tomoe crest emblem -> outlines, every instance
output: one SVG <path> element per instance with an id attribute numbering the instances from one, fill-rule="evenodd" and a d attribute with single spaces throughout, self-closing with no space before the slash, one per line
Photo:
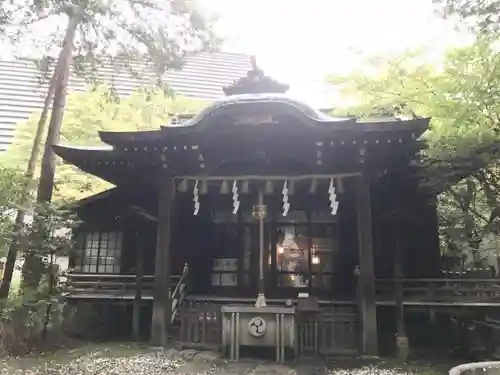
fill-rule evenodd
<path id="1" fill-rule="evenodd" d="M 261 317 L 257 316 L 258 317 L 254 317 L 249 321 L 248 326 L 248 327 L 250 334 L 254 337 L 260 337 L 264 335 L 266 331 L 266 324 L 265 320 Z"/>

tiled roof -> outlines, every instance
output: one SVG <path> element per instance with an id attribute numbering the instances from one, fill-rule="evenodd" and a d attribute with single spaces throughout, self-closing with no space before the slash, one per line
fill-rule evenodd
<path id="1" fill-rule="evenodd" d="M 181 70 L 175 71 L 167 71 L 166 76 L 166 82 L 175 93 L 188 97 L 209 101 L 224 97 L 223 87 L 244 76 L 251 68 L 251 56 L 242 54 L 218 52 L 216 53 L 202 53 L 187 58 Z M 33 112 L 42 108 L 44 98 L 47 88 L 47 83 L 40 83 L 40 72 L 33 62 L 25 60 L 0 60 L 0 151 L 5 150 L 12 140 L 16 124 L 28 119 Z M 119 95 L 128 95 L 142 83 L 150 81 L 154 78 L 154 74 L 146 68 L 133 69 L 134 74 L 130 73 L 128 69 L 115 70 L 110 67 L 99 69 L 99 75 L 104 81 L 113 83 Z M 70 79 L 69 91 L 84 91 L 85 87 L 84 80 L 73 75 Z"/>

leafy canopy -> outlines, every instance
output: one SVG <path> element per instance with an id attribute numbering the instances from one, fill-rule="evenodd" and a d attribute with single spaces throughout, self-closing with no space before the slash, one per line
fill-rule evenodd
<path id="1" fill-rule="evenodd" d="M 54 61 L 59 52 L 70 17 L 78 20 L 74 41 L 74 64 L 77 72 L 90 80 L 96 79 L 100 65 L 117 62 L 116 67 L 131 69 L 130 61 L 146 61 L 155 67 L 157 82 L 162 85 L 162 77 L 167 68 L 179 67 L 185 54 L 214 47 L 216 43 L 209 21 L 200 14 L 190 0 L 63 0 L 11 0 L 0 2 L 0 42 L 8 42 L 17 48 L 17 53 L 23 56 L 43 56 L 41 67 L 44 72 Z"/>
<path id="2" fill-rule="evenodd" d="M 178 96 L 172 97 L 165 96 L 161 90 L 138 90 L 128 97 L 119 99 L 105 87 L 101 86 L 87 92 L 71 93 L 68 97 L 68 102 L 63 121 L 60 144 L 83 146 L 103 146 L 97 132 L 101 130 L 116 131 L 128 131 L 157 129 L 162 125 L 169 124 L 170 113 L 196 112 L 204 106 L 203 102 Z M 80 171 L 73 166 L 64 164 L 59 160 L 57 170 L 55 199 L 81 198 L 103 190 L 110 187 L 108 183 Z M 2 164 L 13 168 L 23 168 L 27 163 L 38 118 L 36 113 L 27 122 L 18 125 L 14 140 L 7 152 L 0 156 Z"/>
<path id="3" fill-rule="evenodd" d="M 3 166 L 0 169 L 0 256 L 3 256 L 13 227 L 13 218 L 17 209 L 24 201 L 22 194 L 25 180 L 24 180 L 23 175 L 14 169 Z"/>
<path id="4" fill-rule="evenodd" d="M 332 77 L 332 81 L 340 85 L 346 98 L 356 104 L 336 111 L 340 114 L 347 114 L 360 116 L 383 115 L 432 117 L 431 128 L 424 136 L 428 146 L 421 154 L 424 161 L 423 176 L 428 185 L 440 192 L 440 211 L 442 240 L 448 248 L 454 248 L 457 241 L 455 229 L 462 228 L 459 237 L 464 238 L 471 244 L 477 244 L 484 234 L 495 229 L 493 224 L 499 212 L 498 201 L 500 190 L 500 172 L 498 167 L 500 119 L 500 56 L 491 40 L 483 39 L 469 46 L 449 51 L 440 66 L 432 66 L 424 62 L 421 53 L 407 54 L 393 60 L 378 56 L 368 60 L 365 71 L 342 77 Z"/>
<path id="5" fill-rule="evenodd" d="M 444 17 L 458 17 L 467 26 L 474 31 L 480 33 L 498 33 L 500 30 L 500 1 L 496 0 L 433 0 Z"/>

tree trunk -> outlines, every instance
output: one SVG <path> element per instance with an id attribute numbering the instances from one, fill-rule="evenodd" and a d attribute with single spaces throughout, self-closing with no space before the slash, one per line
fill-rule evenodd
<path id="1" fill-rule="evenodd" d="M 49 285 L 48 284 L 47 303 L 46 310 L 44 319 L 43 323 L 43 327 L 41 337 L 42 341 L 45 342 L 47 338 L 48 326 L 50 322 L 52 309 L 52 297 L 56 282 L 55 265 L 55 256 L 52 250 L 50 254 L 49 271 L 49 275 L 48 279 Z"/>
<path id="2" fill-rule="evenodd" d="M 50 203 L 52 196 L 54 184 L 55 168 L 55 155 L 52 149 L 54 144 L 58 144 L 66 101 L 67 87 L 69 76 L 75 35 L 77 27 L 80 21 L 80 17 L 72 14 L 69 21 L 61 52 L 58 61 L 58 70 L 50 121 L 41 165 L 41 170 L 36 199 L 37 205 Z M 23 289 L 30 288 L 37 288 L 44 270 L 44 266 L 42 260 L 43 251 L 26 253 L 23 268 Z M 48 231 L 43 222 L 43 217 L 36 218 L 40 214 L 35 212 L 35 216 L 34 220 L 41 220 L 38 226 L 40 231 Z"/>
<path id="3" fill-rule="evenodd" d="M 46 96 L 44 101 L 44 105 L 39 119 L 26 171 L 24 175 L 26 179 L 22 194 L 25 200 L 20 207 L 27 207 L 29 199 L 28 195 L 31 189 L 31 185 L 34 175 L 41 147 L 42 138 L 45 132 L 45 127 L 50 106 L 54 93 L 59 70 L 58 63 L 55 67 L 51 78 Z M 26 212 L 24 209 L 19 209 L 16 214 L 12 239 L 9 248 L 6 261 L 3 279 L 0 288 L 0 299 L 4 299 L 8 297 L 11 282 L 15 266 L 15 262 L 19 248 L 20 232 L 22 229 Z"/>
<path id="4" fill-rule="evenodd" d="M 50 203 L 53 193 L 55 170 L 55 156 L 52 147 L 59 142 L 60 133 L 66 102 L 67 87 L 70 71 L 74 40 L 76 29 L 81 19 L 76 16 L 71 16 L 69 22 L 61 54 L 59 58 L 61 62 L 59 67 L 60 69 L 55 89 L 54 98 L 49 127 L 45 145 L 37 194 L 37 203 Z"/>

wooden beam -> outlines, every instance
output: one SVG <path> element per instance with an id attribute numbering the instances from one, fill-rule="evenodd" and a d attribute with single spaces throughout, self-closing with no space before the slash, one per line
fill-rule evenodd
<path id="1" fill-rule="evenodd" d="M 151 331 L 151 338 L 154 345 L 166 346 L 168 341 L 167 337 L 170 324 L 171 302 L 169 294 L 170 290 L 170 257 L 171 215 L 172 207 L 174 200 L 175 190 L 173 180 L 166 169 L 162 169 L 159 177 L 160 179 L 158 194 L 158 223 L 156 253 L 155 264 L 154 287 L 153 294 L 154 298 Z"/>
<path id="2" fill-rule="evenodd" d="M 359 172 L 355 173 L 343 173 L 321 174 L 310 174 L 293 176 L 287 175 L 278 176 L 274 175 L 245 175 L 229 176 L 197 175 L 185 175 L 175 177 L 176 180 L 189 180 L 228 181 L 234 181 L 232 180 L 241 181 L 249 180 L 284 181 L 295 181 L 315 179 L 326 179 L 328 180 L 334 177 L 339 178 L 345 178 L 361 176 Z"/>
<path id="3" fill-rule="evenodd" d="M 372 231 L 371 204 L 370 193 L 370 184 L 365 174 L 362 174 L 358 179 L 357 192 L 358 239 L 360 266 L 360 271 L 358 283 L 359 293 L 359 301 L 362 330 L 362 354 L 369 356 L 378 356 L 378 350 L 377 326 L 376 309 L 376 301 L 375 280 Z"/>

